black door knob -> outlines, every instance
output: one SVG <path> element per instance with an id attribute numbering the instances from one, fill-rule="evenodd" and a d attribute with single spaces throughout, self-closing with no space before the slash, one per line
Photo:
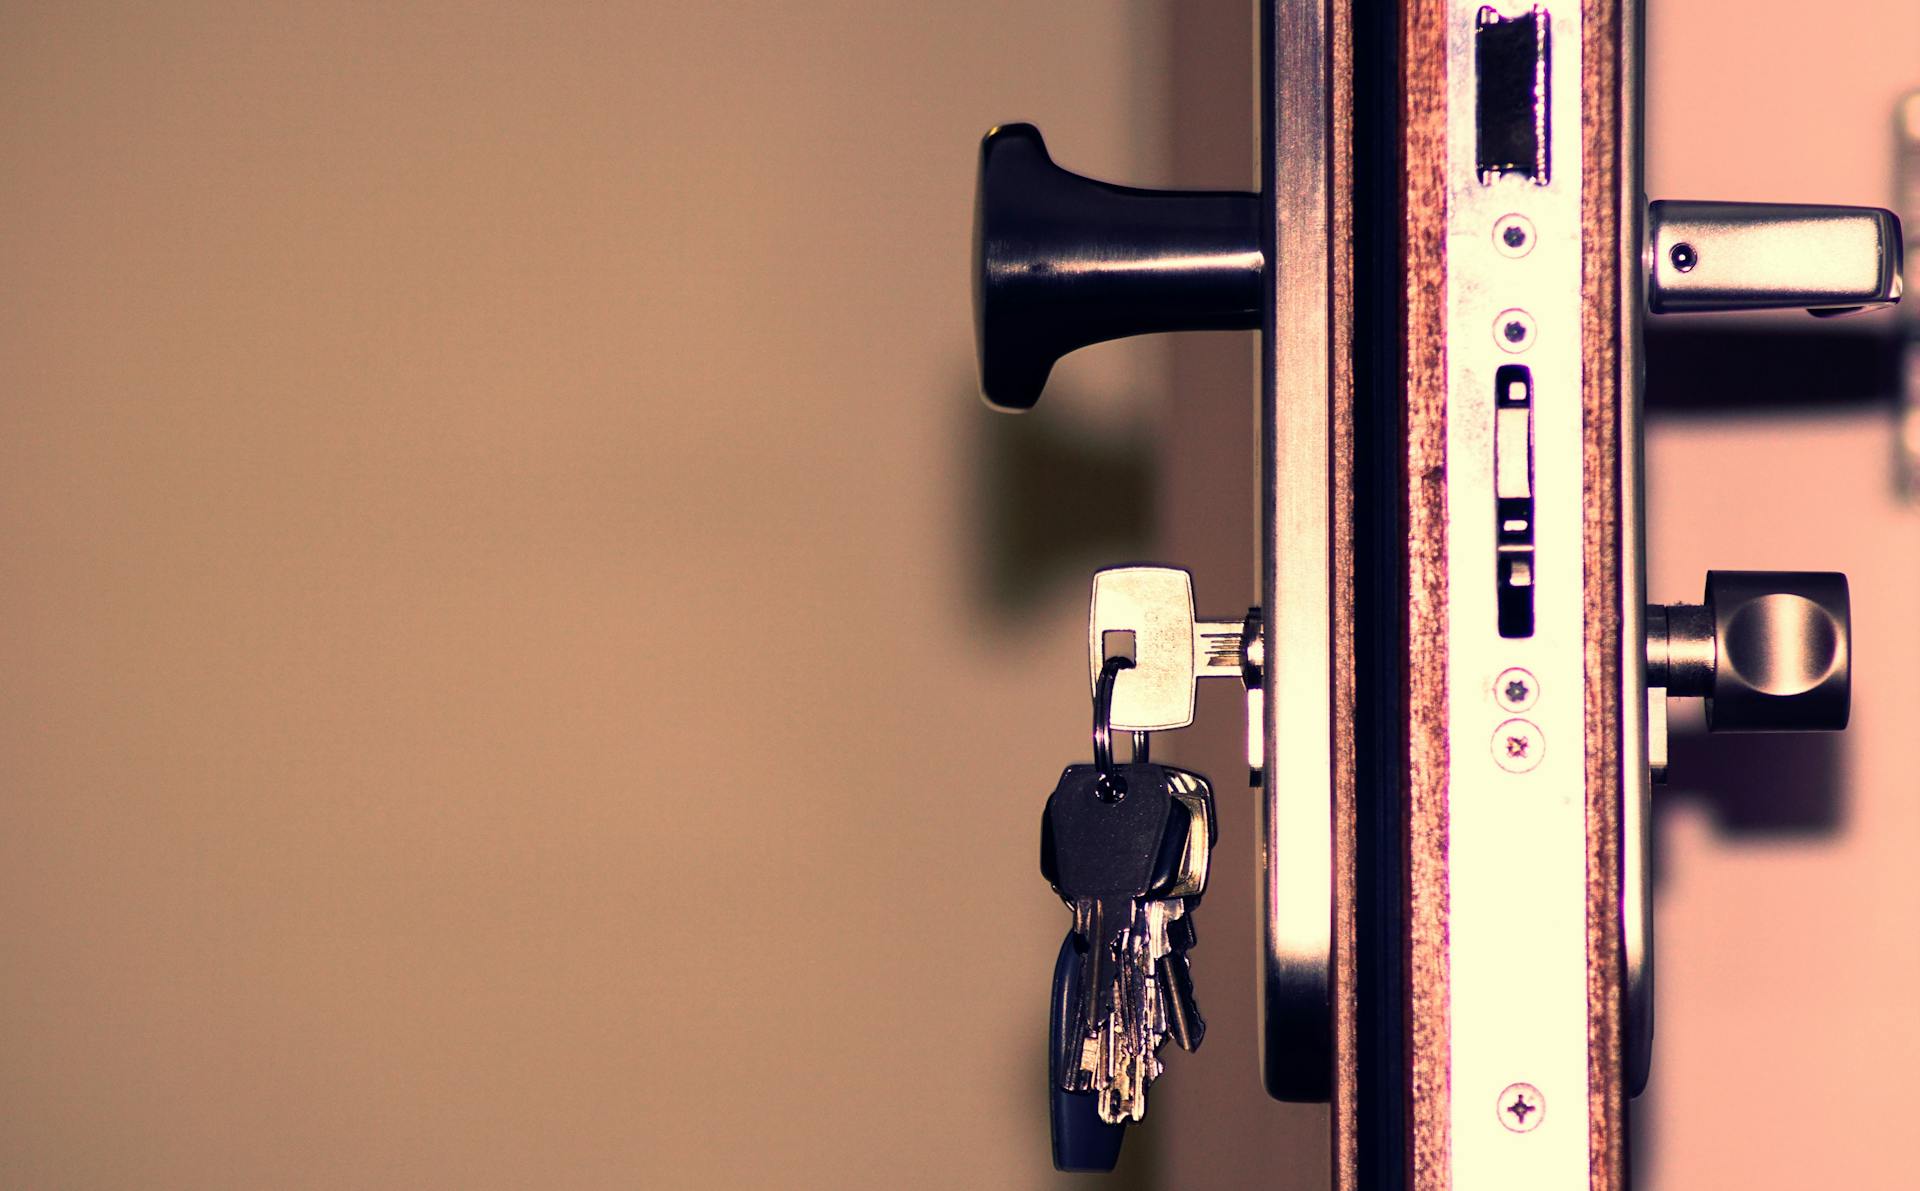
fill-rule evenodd
<path id="1" fill-rule="evenodd" d="M 1263 258 L 1258 196 L 1249 193 L 1157 191 L 1118 186 L 1080 177 L 1053 164 L 1038 130 L 1024 123 L 995 127 L 982 142 L 975 222 L 974 289 L 977 341 L 983 394 L 996 408 L 1021 410 L 1033 407 L 1057 358 L 1089 344 L 1136 334 L 1177 330 L 1258 328 L 1261 314 Z"/>
<path id="2" fill-rule="evenodd" d="M 1704 605 L 1650 606 L 1647 618 L 1648 686 L 1667 688 L 1670 695 L 1704 697 L 1710 731 L 1840 730 L 1847 726 L 1850 710 L 1850 602 L 1847 578 L 1839 573 L 1716 571 L 1707 575 Z"/>

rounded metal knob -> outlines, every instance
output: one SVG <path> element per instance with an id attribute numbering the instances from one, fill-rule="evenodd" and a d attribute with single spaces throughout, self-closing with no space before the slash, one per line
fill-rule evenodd
<path id="1" fill-rule="evenodd" d="M 1851 645 L 1849 588 L 1846 577 L 1839 573 L 1716 571 L 1707 575 L 1704 605 L 1653 606 L 1648 615 L 1648 685 L 1666 687 L 1670 695 L 1705 697 L 1708 728 L 1713 731 L 1841 730 L 1850 716 Z"/>
<path id="2" fill-rule="evenodd" d="M 1150 332 L 1203 329 L 1254 329 L 1261 322 L 1263 266 L 1258 196 L 1249 193 L 1155 191 L 1118 186 L 1081 177 L 1053 164 L 1038 129 L 1023 123 L 996 127 L 982 140 L 974 242 L 974 299 L 981 384 L 986 401 L 1001 409 L 1024 410 L 1036 404 L 1054 362 L 1064 354 L 1096 342 Z"/>

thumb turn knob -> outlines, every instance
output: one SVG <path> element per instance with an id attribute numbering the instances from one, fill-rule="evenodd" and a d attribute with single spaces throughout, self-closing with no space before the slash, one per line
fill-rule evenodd
<path id="1" fill-rule="evenodd" d="M 1670 695 L 1704 697 L 1709 731 L 1840 730 L 1847 725 L 1850 709 L 1850 602 L 1847 578 L 1839 573 L 1718 571 L 1708 572 L 1704 605 L 1652 605 L 1647 612 L 1647 685 L 1666 688 Z"/>
<path id="2" fill-rule="evenodd" d="M 1024 123 L 996 127 L 983 138 L 977 196 L 974 253 L 974 299 L 982 391 L 988 402 L 1001 409 L 1024 410 L 1034 406 L 1056 359 L 1088 344 L 1142 333 L 1204 329 L 1255 329 L 1260 323 L 1263 263 L 1258 197 L 1251 193 L 1156 191 L 1118 186 L 1081 177 L 1053 164 L 1038 129 Z"/>

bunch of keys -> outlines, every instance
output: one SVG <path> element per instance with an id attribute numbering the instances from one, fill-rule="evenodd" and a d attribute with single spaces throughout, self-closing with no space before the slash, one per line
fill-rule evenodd
<path id="1" fill-rule="evenodd" d="M 1184 1050 L 1196 1050 L 1205 1032 L 1193 996 L 1187 953 L 1195 941 L 1191 915 L 1204 891 L 1216 826 L 1211 786 L 1198 774 L 1148 761 L 1146 732 L 1135 732 L 1132 761 L 1116 766 L 1112 756 L 1111 702 L 1115 678 L 1134 662 L 1116 657 L 1104 660 L 1094 692 L 1094 762 L 1068 766 L 1047 803 L 1042 826 L 1041 871 L 1073 912 L 1073 923 L 1056 962 L 1051 1013 L 1051 1122 L 1055 1166 L 1062 1170 L 1112 1170 L 1117 1160 L 1125 1124 L 1144 1115 L 1148 1085 L 1164 1070 L 1157 1053 L 1170 1033 Z"/>

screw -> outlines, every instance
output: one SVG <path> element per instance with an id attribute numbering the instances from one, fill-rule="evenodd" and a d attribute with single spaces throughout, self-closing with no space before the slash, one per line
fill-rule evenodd
<path id="1" fill-rule="evenodd" d="M 1514 666 L 1501 672 L 1494 681 L 1493 690 L 1497 703 L 1505 710 L 1511 713 L 1521 713 L 1531 707 L 1538 697 L 1538 682 L 1529 670 Z"/>
<path id="2" fill-rule="evenodd" d="M 1523 257 L 1532 250 L 1536 236 L 1533 226 L 1527 218 L 1518 214 L 1508 214 L 1499 219 L 1494 226 L 1494 245 L 1501 254 L 1513 258 Z"/>
<path id="3" fill-rule="evenodd" d="M 1535 768 L 1541 761 L 1544 751 L 1544 737 L 1537 726 L 1525 719 L 1516 718 L 1505 721 L 1495 729 L 1491 743 L 1492 752 L 1498 764 L 1505 770 L 1512 773 L 1525 773 Z"/>
<path id="4" fill-rule="evenodd" d="M 1502 349 L 1510 353 L 1519 353 L 1531 346 L 1535 332 L 1534 320 L 1525 311 L 1515 308 L 1502 312 L 1495 321 L 1494 328 L 1496 341 Z"/>
<path id="5" fill-rule="evenodd" d="M 1698 255 L 1696 251 L 1689 243 L 1678 243 L 1673 246 L 1669 254 L 1672 264 L 1679 272 L 1684 273 L 1691 271 L 1698 263 Z"/>
<path id="6" fill-rule="evenodd" d="M 1524 1082 L 1511 1084 L 1502 1090 L 1497 1102 L 1498 1114 L 1503 1125 L 1509 1130 L 1515 1132 L 1527 1132 L 1536 1128 L 1544 1117 L 1544 1098 L 1537 1088 Z"/>

